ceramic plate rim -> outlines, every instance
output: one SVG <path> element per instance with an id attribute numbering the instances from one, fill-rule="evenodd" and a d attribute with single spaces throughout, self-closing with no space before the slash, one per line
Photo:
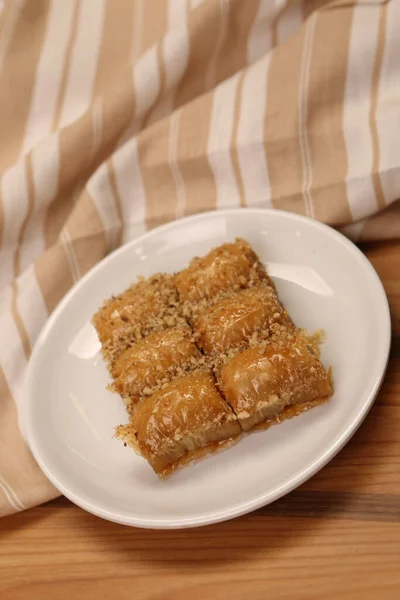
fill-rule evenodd
<path id="1" fill-rule="evenodd" d="M 254 208 L 237 208 L 202 212 L 195 215 L 175 220 L 160 226 L 132 240 L 110 253 L 86 273 L 66 294 L 49 317 L 39 335 L 30 358 L 25 379 L 23 398 L 23 409 L 20 419 L 22 431 L 38 464 L 51 483 L 65 496 L 77 505 L 91 513 L 104 519 L 121 524 L 143 528 L 158 529 L 177 529 L 202 526 L 223 521 L 249 513 L 275 501 L 292 491 L 322 469 L 344 446 L 355 433 L 367 415 L 379 391 L 385 375 L 389 358 L 391 342 L 391 321 L 388 300 L 381 281 L 374 267 L 359 248 L 338 231 L 320 222 L 298 214 L 274 209 Z M 379 313 L 385 343 L 385 352 L 378 357 L 379 369 L 374 383 L 361 408 L 347 428 L 343 430 L 337 439 L 327 447 L 325 452 L 307 468 L 299 470 L 296 475 L 277 488 L 267 491 L 251 500 L 243 502 L 230 508 L 197 517 L 169 519 L 144 518 L 120 515 L 86 500 L 68 488 L 46 464 L 46 455 L 41 452 L 39 436 L 33 425 L 33 414 L 35 401 L 31 392 L 36 365 L 40 362 L 40 353 L 54 325 L 71 299 L 95 274 L 120 255 L 129 251 L 132 246 L 184 223 L 205 220 L 211 217 L 221 218 L 244 212 L 248 213 L 278 216 L 282 218 L 305 223 L 333 237 L 361 262 L 369 273 L 375 291 L 380 297 L 383 311 Z"/>

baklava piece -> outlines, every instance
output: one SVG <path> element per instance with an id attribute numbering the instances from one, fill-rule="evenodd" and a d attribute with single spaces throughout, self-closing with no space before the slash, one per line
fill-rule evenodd
<path id="1" fill-rule="evenodd" d="M 193 324 L 196 340 L 207 355 L 216 355 L 242 345 L 259 342 L 270 337 L 278 329 L 285 328 L 289 330 L 293 330 L 293 325 L 286 311 L 279 302 L 275 290 L 266 285 L 241 290 L 216 303 L 199 316 L 193 319 Z"/>
<path id="2" fill-rule="evenodd" d="M 196 258 L 192 260 L 188 268 L 177 274 L 176 283 L 181 301 L 189 303 L 199 303 L 204 302 L 226 292 L 230 293 L 243 288 L 249 287 L 262 280 L 273 286 L 256 254 L 245 240 L 238 239 L 233 243 L 228 243 L 211 250 L 204 258 Z"/>
<path id="3" fill-rule="evenodd" d="M 127 404 L 136 403 L 142 395 L 149 396 L 156 390 L 172 380 L 176 376 L 184 374 L 200 366 L 205 363 L 205 359 L 193 341 L 191 330 L 186 326 L 181 326 L 162 331 L 153 333 L 126 350 L 118 357 L 112 370 L 115 387 Z"/>
<path id="4" fill-rule="evenodd" d="M 158 274 L 146 280 L 142 279 L 118 296 L 112 298 L 105 303 L 93 317 L 93 322 L 102 345 L 103 357 L 111 368 L 118 356 L 134 343 L 142 339 L 154 331 L 160 331 L 184 323 L 179 306 L 177 292 L 174 282 L 174 277 L 170 275 Z"/>
<path id="5" fill-rule="evenodd" d="M 146 459 L 160 477 L 166 477 L 178 467 L 202 456 L 204 451 L 217 449 L 218 445 L 239 435 L 241 430 L 235 415 L 229 406 L 222 398 L 215 385 L 212 375 L 206 371 L 200 371 L 176 379 L 161 390 L 137 404 L 132 412 L 130 424 L 117 427 L 116 435 Z"/>
<path id="6" fill-rule="evenodd" d="M 299 409 L 325 402 L 333 393 L 330 374 L 323 366 L 318 358 L 318 346 L 300 330 L 293 340 L 279 339 L 259 347 L 251 348 L 235 356 L 222 367 L 220 374 L 220 383 L 223 394 L 235 413 L 243 430 L 248 431 L 258 424 L 279 418 L 288 406 L 299 405 Z"/>

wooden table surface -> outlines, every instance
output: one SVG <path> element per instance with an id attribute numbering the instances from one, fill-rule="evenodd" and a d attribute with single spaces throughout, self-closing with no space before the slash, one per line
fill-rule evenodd
<path id="1" fill-rule="evenodd" d="M 237 600 L 296 599 L 313 600 L 400 599 L 400 242 L 367 245 L 364 249 L 383 280 L 391 306 L 394 337 L 389 369 L 382 389 L 367 419 L 353 438 L 334 460 L 308 482 L 284 498 L 256 512 L 229 522 L 186 531 L 152 531 L 129 528 L 104 521 L 85 512 L 63 498 L 19 514 L 0 520 L 0 598 L 16 600 L 102 599 L 167 600 Z"/>

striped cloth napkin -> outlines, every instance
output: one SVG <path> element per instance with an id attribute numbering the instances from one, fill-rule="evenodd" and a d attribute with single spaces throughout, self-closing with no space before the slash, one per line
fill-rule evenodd
<path id="1" fill-rule="evenodd" d="M 39 469 L 19 432 L 18 415 L 23 413 L 23 383 L 29 355 L 46 318 L 74 282 L 115 247 L 166 221 L 205 210 L 242 206 L 273 207 L 307 215 L 341 228 L 356 241 L 400 236 L 400 79 L 400 0 L 37 0 L 4 0 L 0 2 L 0 332 L 0 515 L 5 515 L 48 500 L 58 494 Z"/>

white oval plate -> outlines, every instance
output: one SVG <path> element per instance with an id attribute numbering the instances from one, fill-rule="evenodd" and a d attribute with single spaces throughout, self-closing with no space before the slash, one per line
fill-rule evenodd
<path id="1" fill-rule="evenodd" d="M 63 494 L 83 508 L 101 517 L 128 525 L 152 528 L 179 528 L 209 524 L 244 514 L 279 498 L 312 476 L 340 450 L 359 426 L 373 402 L 384 375 L 390 346 L 390 319 L 387 300 L 379 278 L 365 256 L 342 235 L 322 224 L 290 213 L 259 209 L 237 209 L 203 214 L 163 226 L 126 245 L 106 258 L 83 278 L 62 301 L 45 326 L 31 358 L 27 380 L 25 429 L 33 453 L 46 475 Z M 267 265 L 276 282 L 280 296 L 296 323 L 312 332 L 321 327 L 328 334 L 322 352 L 322 361 L 333 368 L 335 393 L 329 403 L 266 431 L 251 434 L 229 449 L 182 470 L 166 481 L 160 481 L 147 463 L 113 437 L 114 427 L 127 421 L 124 405 L 118 396 L 107 391 L 108 374 L 99 354 L 99 342 L 89 319 L 104 299 L 125 289 L 140 274 L 148 276 L 156 272 L 181 270 L 194 255 L 204 255 L 209 249 L 238 236 L 246 238 Z"/>

